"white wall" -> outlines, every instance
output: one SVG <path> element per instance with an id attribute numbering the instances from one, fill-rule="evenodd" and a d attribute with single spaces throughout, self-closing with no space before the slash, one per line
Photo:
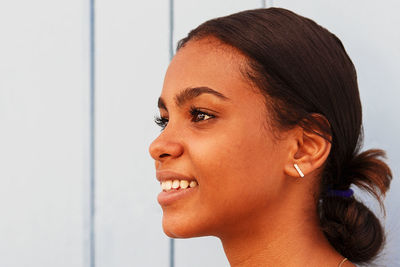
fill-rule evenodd
<path id="1" fill-rule="evenodd" d="M 56 266 L 61 267 L 86 266 L 88 237 L 84 231 L 87 220 L 88 202 L 86 198 L 88 187 L 86 178 L 88 174 L 88 127 L 89 113 L 87 108 L 89 103 L 88 78 L 88 23 L 86 19 L 89 4 L 76 0 L 60 2 L 48 0 L 28 1 L 0 1 L 0 171 L 0 266 L 9 267 L 34 266 Z"/>
<path id="2" fill-rule="evenodd" d="M 154 165 L 148 153 L 148 146 L 159 132 L 152 119 L 157 113 L 156 102 L 159 95 L 159 90 L 162 86 L 163 76 L 169 62 L 168 41 L 169 23 L 168 2 L 160 0 L 135 2 L 126 0 L 103 1 L 99 0 L 96 4 L 96 109 L 96 158 L 96 266 L 161 266 L 168 266 L 169 261 L 168 238 L 162 233 L 161 222 L 161 209 L 155 199 L 160 189 L 155 177 Z"/>
<path id="3" fill-rule="evenodd" d="M 142 1 L 115 0 L 111 1 L 99 0 L 95 2 L 95 128 L 95 188 L 90 187 L 90 11 L 90 0 L 80 1 L 21 0 L 0 2 L 0 209 L 0 266 L 80 267 L 169 266 L 169 239 L 161 232 L 161 210 L 156 200 L 159 189 L 147 147 L 159 132 L 152 119 L 157 113 L 156 102 L 161 90 L 163 78 L 169 59 L 169 2 L 164 0 Z M 216 1 L 174 0 L 174 44 L 190 30 L 205 20 L 243 10 L 272 5 L 287 8 L 313 19 L 333 32 L 341 39 L 357 68 L 364 111 L 365 148 L 376 147 L 386 149 L 395 177 L 387 201 L 388 246 L 378 266 L 400 266 L 400 222 L 396 220 L 400 210 L 399 183 L 400 163 L 400 130 L 399 115 L 400 83 L 397 78 L 400 68 L 400 18 L 396 15 L 400 9 L 400 2 L 394 0 L 372 1 L 355 0 L 351 1 L 284 0 L 268 1 L 252 0 Z M 216 238 L 206 237 L 175 241 L 175 267 L 229 266 L 219 242 Z M 90 261 L 90 190 L 95 192 L 95 263 Z"/>

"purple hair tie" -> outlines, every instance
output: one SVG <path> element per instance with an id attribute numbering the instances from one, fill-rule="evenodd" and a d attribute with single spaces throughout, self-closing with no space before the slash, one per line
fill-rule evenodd
<path id="1" fill-rule="evenodd" d="M 330 189 L 327 191 L 327 195 L 329 196 L 333 196 L 340 197 L 349 198 L 353 196 L 354 192 L 353 190 L 349 188 L 350 189 L 344 190 L 340 190 Z"/>

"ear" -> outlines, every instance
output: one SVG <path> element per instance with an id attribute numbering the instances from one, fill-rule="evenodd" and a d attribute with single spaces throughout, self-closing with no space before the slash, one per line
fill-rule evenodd
<path id="1" fill-rule="evenodd" d="M 286 174 L 292 177 L 300 177 L 299 173 L 293 165 L 296 164 L 304 175 L 305 177 L 315 171 L 323 165 L 328 157 L 331 149 L 331 143 L 318 132 L 316 131 L 308 131 L 299 126 L 298 126 L 289 134 L 290 138 L 289 149 L 289 156 L 284 170 L 285 174 Z"/>

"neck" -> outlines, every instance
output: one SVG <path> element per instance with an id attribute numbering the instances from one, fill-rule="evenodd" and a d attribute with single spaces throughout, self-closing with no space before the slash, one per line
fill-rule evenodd
<path id="1" fill-rule="evenodd" d="M 338 264 L 343 258 L 329 243 L 320 229 L 316 211 L 307 211 L 296 205 L 283 207 L 274 208 L 275 212 L 267 212 L 261 213 L 270 215 L 255 216 L 251 218 L 246 218 L 245 222 L 235 224 L 241 226 L 241 229 L 233 227 L 220 238 L 231 267 L 264 266 L 331 266 L 338 266 Z M 316 214 L 312 217 L 308 217 L 304 214 Z"/>

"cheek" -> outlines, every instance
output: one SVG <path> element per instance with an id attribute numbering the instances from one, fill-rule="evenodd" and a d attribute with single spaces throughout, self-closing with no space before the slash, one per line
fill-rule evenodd
<path id="1" fill-rule="evenodd" d="M 247 127 L 242 127 L 238 130 L 232 130 L 224 133 L 213 135 L 213 138 L 198 138 L 191 143 L 191 155 L 192 163 L 196 172 L 199 176 L 199 181 L 202 185 L 202 197 L 205 202 L 209 202 L 217 212 L 237 213 L 238 211 L 244 213 L 249 212 L 267 203 L 269 198 L 276 195 L 276 181 L 282 173 L 278 161 L 277 152 L 273 142 L 259 131 L 249 132 Z M 219 206 L 214 204 L 219 202 Z"/>

